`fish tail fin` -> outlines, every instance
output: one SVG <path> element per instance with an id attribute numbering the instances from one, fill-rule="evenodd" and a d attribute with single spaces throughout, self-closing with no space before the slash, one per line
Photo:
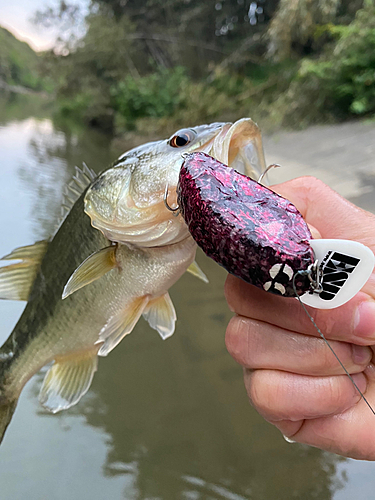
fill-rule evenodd
<path id="1" fill-rule="evenodd" d="M 11 420 L 18 402 L 18 398 L 10 400 L 3 400 L 5 401 L 0 400 L 0 444 L 1 444 L 6 430 Z"/>

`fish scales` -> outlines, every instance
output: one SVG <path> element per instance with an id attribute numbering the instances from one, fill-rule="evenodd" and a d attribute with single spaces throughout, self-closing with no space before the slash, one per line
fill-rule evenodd
<path id="1" fill-rule="evenodd" d="M 7 348 L 14 353 L 10 361 L 12 365 L 12 374 L 8 386 L 2 390 L 13 390 L 12 379 L 19 385 L 23 375 L 27 377 L 53 359 L 90 348 L 99 340 L 100 333 L 107 321 L 126 300 L 126 292 L 137 293 L 138 289 L 143 293 L 144 284 L 149 285 L 147 289 L 151 296 L 160 288 L 160 283 L 167 282 L 164 292 L 169 288 L 172 273 L 175 280 L 183 273 L 194 258 L 195 242 L 189 237 L 179 244 L 172 245 L 171 248 L 139 249 L 121 246 L 120 264 L 123 256 L 130 260 L 125 269 L 114 269 L 105 275 L 92 286 L 87 286 L 61 301 L 64 286 L 75 269 L 87 256 L 99 249 L 108 245 L 108 240 L 98 231 L 91 227 L 89 219 L 78 216 L 83 209 L 83 195 L 73 207 L 71 217 L 65 220 L 60 230 L 50 244 L 42 264 L 41 270 L 35 282 L 30 299 L 23 314 L 15 328 L 12 336 L 7 342 Z M 58 264 L 65 270 L 59 274 L 55 265 L 64 245 L 64 257 Z M 45 275 L 54 276 L 53 280 L 45 281 Z M 140 263 L 147 266 L 144 272 L 140 267 Z M 80 229 L 72 233 L 72 227 Z M 161 265 L 166 269 L 161 272 Z M 155 282 L 154 288 L 149 283 Z M 78 221 L 74 220 L 77 213 Z M 0 364 L 1 369 L 7 369 Z"/>
<path id="2" fill-rule="evenodd" d="M 289 297 L 295 296 L 292 277 L 297 270 L 306 270 L 314 261 L 314 255 L 309 241 L 312 237 L 307 225 L 294 205 L 268 188 L 228 167 L 205 153 L 198 152 L 188 154 L 181 169 L 177 191 L 179 207 L 193 237 L 206 254 L 221 265 L 229 272 L 258 287 L 274 293 Z M 298 295 L 310 290 L 310 282 L 307 276 L 297 275 L 295 281 Z"/>

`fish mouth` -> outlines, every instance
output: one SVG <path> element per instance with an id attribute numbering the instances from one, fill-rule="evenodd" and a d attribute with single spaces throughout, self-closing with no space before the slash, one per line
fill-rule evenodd
<path id="1" fill-rule="evenodd" d="M 243 118 L 232 124 L 225 124 L 218 134 L 198 150 L 205 152 L 224 164 L 229 166 L 241 173 L 245 174 L 253 179 L 257 180 L 266 169 L 265 159 L 262 142 L 261 131 L 255 122 L 249 118 Z"/>

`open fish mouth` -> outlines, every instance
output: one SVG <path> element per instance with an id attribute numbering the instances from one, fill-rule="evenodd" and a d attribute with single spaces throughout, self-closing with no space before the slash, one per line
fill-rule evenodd
<path id="1" fill-rule="evenodd" d="M 262 142 L 261 132 L 257 124 L 249 118 L 243 118 L 232 124 L 225 124 L 219 133 L 210 141 L 204 146 L 199 148 L 200 151 L 205 152 L 219 161 L 252 178 L 257 180 L 266 169 L 265 159 Z"/>

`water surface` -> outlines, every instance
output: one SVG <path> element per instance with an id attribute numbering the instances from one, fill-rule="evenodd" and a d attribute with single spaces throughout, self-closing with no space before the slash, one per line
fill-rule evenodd
<path id="1" fill-rule="evenodd" d="M 84 499 L 174 500 L 178 499 L 279 500 L 301 499 L 340 500 L 352 499 L 355 493 L 369 499 L 373 494 L 371 464 L 344 459 L 309 447 L 286 443 L 278 431 L 264 421 L 249 405 L 242 381 L 242 370 L 226 352 L 224 342 L 226 324 L 231 316 L 223 296 L 224 271 L 199 253 L 198 260 L 211 281 L 208 286 L 187 274 L 170 290 L 178 316 L 175 336 L 164 342 L 143 320 L 108 357 L 99 359 L 99 368 L 89 392 L 76 407 L 57 415 L 50 415 L 38 405 L 37 397 L 43 374 L 34 376 L 22 393 L 15 415 L 0 449 L 0 499 L 19 499 L 38 500 L 42 498 L 79 500 Z M 59 213 L 63 187 L 74 172 L 74 167 L 84 161 L 96 171 L 102 170 L 121 153 L 112 147 L 108 138 L 87 130 L 73 130 L 67 126 L 54 124 L 50 117 L 27 107 L 24 100 L 0 103 L 0 218 L 0 256 L 14 248 L 50 236 Z M 0 343 L 7 338 L 23 309 L 24 303 L 1 301 L 0 306 Z M 368 167 L 354 176 L 359 188 L 348 194 L 367 204 L 369 190 L 361 190 L 360 174 L 372 175 Z M 286 137 L 267 140 L 272 162 L 278 156 L 277 147 L 290 139 Z"/>

